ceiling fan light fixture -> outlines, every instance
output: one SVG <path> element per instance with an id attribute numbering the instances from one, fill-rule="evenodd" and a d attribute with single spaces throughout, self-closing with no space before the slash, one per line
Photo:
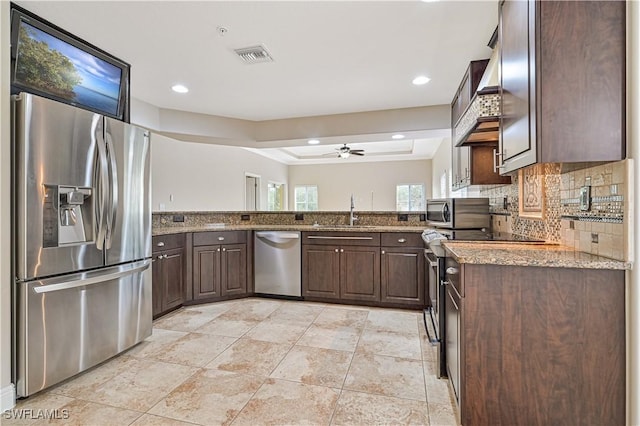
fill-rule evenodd
<path id="1" fill-rule="evenodd" d="M 339 153 L 339 157 L 345 159 L 349 158 L 350 156 L 350 152 L 348 151 L 342 151 Z"/>

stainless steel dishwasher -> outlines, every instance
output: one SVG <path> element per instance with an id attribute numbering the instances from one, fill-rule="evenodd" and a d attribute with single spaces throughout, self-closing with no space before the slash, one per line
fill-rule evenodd
<path id="1" fill-rule="evenodd" d="M 254 258 L 255 290 L 256 294 L 296 297 L 301 297 L 301 233 L 296 231 L 256 231 L 254 241 Z"/>

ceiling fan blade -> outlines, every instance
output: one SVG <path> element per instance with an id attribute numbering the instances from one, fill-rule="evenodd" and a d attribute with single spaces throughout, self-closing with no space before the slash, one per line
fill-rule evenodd
<path id="1" fill-rule="evenodd" d="M 364 150 L 362 149 L 356 149 L 354 150 L 350 150 L 351 153 L 355 153 L 364 152 Z"/>
<path id="2" fill-rule="evenodd" d="M 363 156 L 366 154 L 363 152 L 358 152 L 363 150 L 359 150 L 357 151 L 351 151 L 350 154 L 352 155 Z"/>

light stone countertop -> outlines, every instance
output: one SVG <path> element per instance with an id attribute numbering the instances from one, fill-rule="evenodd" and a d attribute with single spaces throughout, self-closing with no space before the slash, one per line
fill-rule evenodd
<path id="1" fill-rule="evenodd" d="M 600 256 L 578 251 L 570 247 L 556 244 L 492 242 L 443 241 L 442 244 L 455 260 L 462 264 L 483 264 L 517 266 L 528 266 L 551 267 L 593 269 L 626 270 L 632 269 L 632 263 L 607 258 Z"/>
<path id="2" fill-rule="evenodd" d="M 199 226 L 172 226 L 154 227 L 152 231 L 152 236 L 157 236 L 180 233 L 196 232 L 252 230 L 257 231 L 291 231 L 314 232 L 333 232 L 337 231 L 342 232 L 398 232 L 421 233 L 428 227 L 426 224 L 423 226 L 378 226 L 374 225 L 370 226 L 326 225 L 317 226 L 311 225 L 280 225 L 258 224 L 253 224 L 249 225 L 236 225 L 214 226 L 203 225 Z"/>

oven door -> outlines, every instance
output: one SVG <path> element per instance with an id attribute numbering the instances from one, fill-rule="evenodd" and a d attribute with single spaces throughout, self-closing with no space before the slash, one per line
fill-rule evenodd
<path id="1" fill-rule="evenodd" d="M 452 221 L 451 208 L 449 200 L 427 200 L 427 206 L 426 211 L 427 221 L 431 226 L 448 227 L 452 227 Z"/>
<path id="2" fill-rule="evenodd" d="M 425 249 L 424 253 L 428 279 L 427 283 L 428 289 L 428 306 L 423 312 L 423 318 L 428 338 L 430 343 L 435 346 L 440 343 L 439 312 L 439 307 L 440 299 L 438 294 L 439 286 L 439 266 L 438 259 L 431 249 Z"/>

